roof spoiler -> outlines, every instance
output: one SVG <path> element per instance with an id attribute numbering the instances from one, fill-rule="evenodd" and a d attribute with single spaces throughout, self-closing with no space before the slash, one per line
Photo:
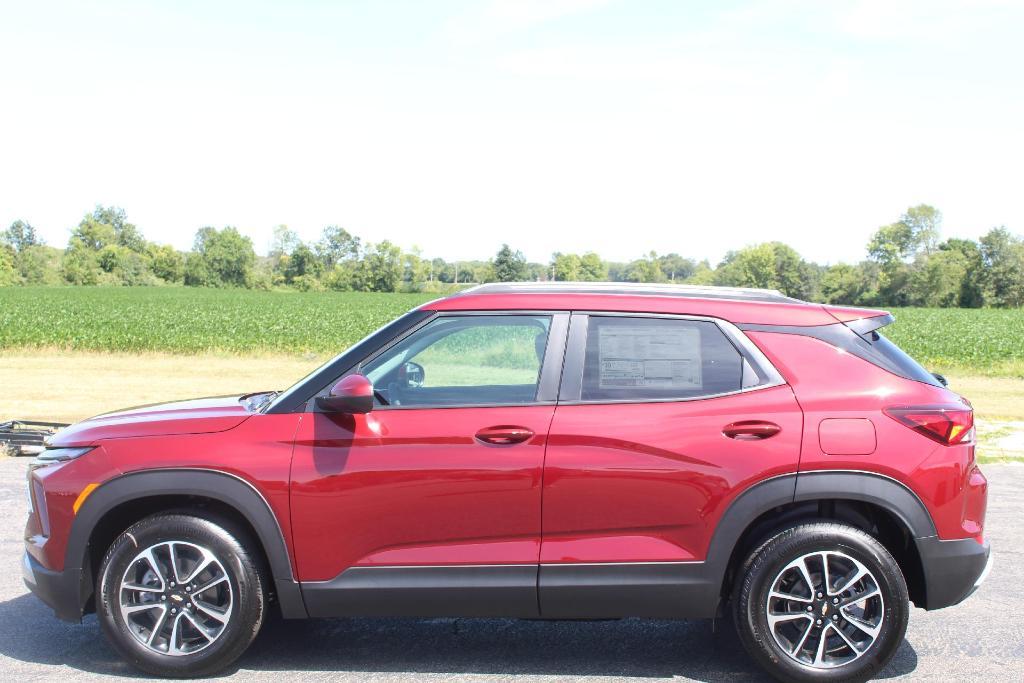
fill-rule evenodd
<path id="1" fill-rule="evenodd" d="M 884 314 L 850 321 L 843 323 L 860 336 L 870 341 L 869 337 L 873 332 L 894 322 L 895 318 L 891 313 L 884 313 Z"/>
<path id="2" fill-rule="evenodd" d="M 883 327 L 893 322 L 894 318 L 890 313 L 884 310 L 855 307 L 839 306 L 827 304 L 822 306 L 826 312 L 838 321 L 852 328 L 859 334 L 864 335 Z"/>

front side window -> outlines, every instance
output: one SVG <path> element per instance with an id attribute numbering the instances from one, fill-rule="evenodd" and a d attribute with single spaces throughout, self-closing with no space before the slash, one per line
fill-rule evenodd
<path id="1" fill-rule="evenodd" d="M 376 404 L 400 407 L 427 407 L 530 404 L 536 401 L 540 373 L 550 327 L 550 316 L 515 315 L 474 315 L 470 316 L 443 316 L 432 321 L 364 365 L 361 370 L 372 382 L 377 393 Z"/>
<path id="2" fill-rule="evenodd" d="M 610 317 L 590 316 L 588 326 L 581 397 L 585 401 L 612 401 L 689 399 L 738 391 L 743 387 L 744 359 L 716 324 L 708 321 L 631 317 Z"/>

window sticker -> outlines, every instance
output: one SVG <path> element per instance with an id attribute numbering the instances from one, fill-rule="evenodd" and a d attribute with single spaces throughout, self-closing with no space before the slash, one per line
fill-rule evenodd
<path id="1" fill-rule="evenodd" d="M 599 328 L 599 387 L 603 389 L 646 387 L 670 389 L 701 390 L 702 386 L 701 338 L 699 329 L 682 325 L 660 326 L 643 325 L 634 326 L 604 325 Z"/>

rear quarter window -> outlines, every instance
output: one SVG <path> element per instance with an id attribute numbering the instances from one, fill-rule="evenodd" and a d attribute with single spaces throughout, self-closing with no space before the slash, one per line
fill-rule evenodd
<path id="1" fill-rule="evenodd" d="M 902 377 L 936 386 L 943 386 L 939 380 L 894 343 L 878 332 L 874 331 L 862 336 L 870 345 L 873 351 L 886 362 L 876 364 Z"/>

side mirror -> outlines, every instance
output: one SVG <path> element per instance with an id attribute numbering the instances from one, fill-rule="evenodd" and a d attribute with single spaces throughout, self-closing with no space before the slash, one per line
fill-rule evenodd
<path id="1" fill-rule="evenodd" d="M 398 376 L 400 383 L 409 388 L 417 388 L 422 387 L 425 380 L 425 371 L 422 365 L 414 362 L 406 362 L 399 370 Z"/>
<path id="2" fill-rule="evenodd" d="M 329 395 L 317 397 L 316 402 L 317 407 L 326 412 L 332 412 L 356 414 L 367 413 L 372 410 L 374 397 L 373 385 L 368 378 L 360 374 L 353 374 L 342 378 L 331 390 Z"/>

